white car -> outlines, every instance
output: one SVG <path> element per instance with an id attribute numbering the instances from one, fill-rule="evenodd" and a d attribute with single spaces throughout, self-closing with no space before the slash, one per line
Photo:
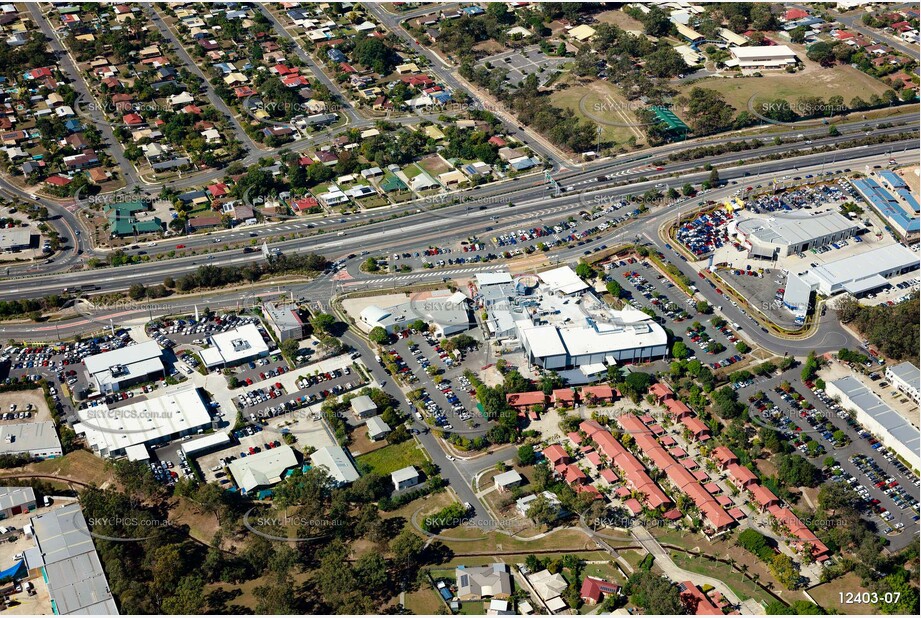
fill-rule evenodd
<path id="1" fill-rule="evenodd" d="M 451 455 L 447 455 L 446 457 L 448 461 L 455 461 L 455 457 Z"/>

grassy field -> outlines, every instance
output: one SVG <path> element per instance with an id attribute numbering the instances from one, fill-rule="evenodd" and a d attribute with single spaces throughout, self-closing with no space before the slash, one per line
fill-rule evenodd
<path id="1" fill-rule="evenodd" d="M 726 583 L 741 600 L 752 598 L 764 603 L 768 603 L 773 599 L 765 593 L 755 584 L 736 571 L 730 569 L 728 565 L 702 557 L 692 556 L 678 552 L 669 552 L 676 565 L 683 569 L 716 578 Z"/>
<path id="2" fill-rule="evenodd" d="M 476 540 L 456 542 L 442 541 L 456 553 L 490 552 L 495 551 L 506 552 L 510 551 L 521 552 L 526 555 L 536 550 L 584 551 L 594 549 L 595 545 L 582 531 L 575 529 L 563 529 L 538 539 L 518 540 L 502 534 L 491 532 Z M 445 532 L 445 536 L 453 536 L 459 538 L 464 538 L 465 534 L 457 529 Z"/>
<path id="3" fill-rule="evenodd" d="M 605 23 L 617 26 L 625 30 L 643 31 L 643 24 L 621 10 L 610 10 L 597 14 L 595 17 L 598 22 Z"/>
<path id="4" fill-rule="evenodd" d="M 860 577 L 853 573 L 849 573 L 844 576 L 811 589 L 809 593 L 821 607 L 845 614 L 880 614 L 878 604 L 841 604 L 839 593 L 844 592 L 856 593 L 868 591 L 861 584 Z"/>
<path id="5" fill-rule="evenodd" d="M 637 145 L 645 143 L 645 134 L 641 127 L 637 126 L 637 120 L 633 112 L 638 103 L 625 100 L 618 87 L 606 81 L 596 80 L 587 84 L 580 84 L 570 79 L 568 87 L 555 91 L 550 95 L 552 103 L 557 107 L 568 109 L 580 119 L 602 127 L 601 142 L 617 146 L 624 145 L 631 137 L 635 137 Z"/>
<path id="6" fill-rule="evenodd" d="M 372 471 L 382 475 L 388 475 L 395 471 L 411 465 L 418 465 L 427 460 L 423 451 L 413 439 L 401 443 L 388 446 L 360 456 L 356 459 L 360 467 L 367 466 Z"/>
<path id="7" fill-rule="evenodd" d="M 108 485 L 111 481 L 111 474 L 100 459 L 87 451 L 79 450 L 58 458 L 46 460 L 28 465 L 23 469 L 29 472 L 67 477 L 87 483 L 94 483 L 101 487 Z"/>
<path id="8" fill-rule="evenodd" d="M 779 99 L 784 99 L 792 103 L 802 96 L 818 96 L 825 100 L 836 95 L 843 97 L 845 104 L 849 104 L 850 100 L 857 95 L 867 101 L 872 94 L 880 95 L 889 88 L 880 81 L 847 65 L 825 69 L 819 68 L 807 61 L 807 67 L 804 71 L 792 74 L 765 72 L 765 77 L 708 78 L 681 86 L 680 93 L 686 96 L 695 86 L 719 91 L 728 103 L 738 111 L 746 110 L 750 99 L 754 96 L 753 104 L 757 112 L 759 104 Z M 804 59 L 805 54 L 799 56 Z"/>

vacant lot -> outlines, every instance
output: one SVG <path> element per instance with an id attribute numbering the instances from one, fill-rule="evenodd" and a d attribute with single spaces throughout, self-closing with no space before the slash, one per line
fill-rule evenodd
<path id="1" fill-rule="evenodd" d="M 783 99 L 793 104 L 800 96 L 818 96 L 826 101 L 833 96 L 842 96 L 846 106 L 856 95 L 867 101 L 874 94 L 880 95 L 889 88 L 880 81 L 867 75 L 848 65 L 832 67 L 826 69 L 807 61 L 807 69 L 793 74 L 766 71 L 763 77 L 748 77 L 730 78 L 712 77 L 681 86 L 681 94 L 687 95 L 695 86 L 715 90 L 721 93 L 727 102 L 738 111 L 747 110 L 751 99 L 753 105 L 758 106 L 762 103 Z M 805 54 L 800 54 L 800 58 L 805 58 Z"/>
<path id="2" fill-rule="evenodd" d="M 628 15 L 621 10 L 611 10 L 600 13 L 595 16 L 598 22 L 614 25 L 628 31 L 637 31 L 642 32 L 644 28 L 642 23 Z"/>
<path id="3" fill-rule="evenodd" d="M 596 80 L 584 85 L 570 80 L 568 86 L 552 93 L 551 100 L 555 106 L 568 109 L 581 119 L 602 127 L 601 143 L 616 146 L 625 145 L 631 138 L 635 138 L 637 144 L 645 144 L 645 134 L 638 122 L 634 112 L 642 104 L 625 99 L 618 88 L 609 82 Z"/>
<path id="4" fill-rule="evenodd" d="M 51 420 L 50 412 L 44 397 L 44 392 L 40 388 L 26 391 L 16 391 L 0 393 L 0 413 L 5 413 L 10 411 L 10 406 L 13 404 L 17 405 L 16 412 L 24 412 L 31 403 L 32 414 L 30 419 L 19 419 L 8 421 L 0 421 L 5 424 L 31 422 L 46 421 Z"/>
<path id="5" fill-rule="evenodd" d="M 395 471 L 411 465 L 417 466 L 427 460 L 423 450 L 413 439 L 401 443 L 388 446 L 360 456 L 356 459 L 360 468 L 366 467 L 377 474 L 388 475 Z"/>
<path id="6" fill-rule="evenodd" d="M 78 450 L 61 457 L 30 464 L 22 469 L 27 472 L 65 477 L 90 484 L 94 483 L 101 488 L 111 486 L 111 472 L 107 468 L 104 461 L 87 451 Z"/>
<path id="7" fill-rule="evenodd" d="M 849 573 L 828 583 L 817 586 L 809 590 L 810 594 L 821 607 L 846 614 L 879 614 L 878 604 L 843 604 L 840 600 L 840 592 L 851 593 L 865 592 L 868 590 L 862 586 L 860 577 L 853 573 Z"/>

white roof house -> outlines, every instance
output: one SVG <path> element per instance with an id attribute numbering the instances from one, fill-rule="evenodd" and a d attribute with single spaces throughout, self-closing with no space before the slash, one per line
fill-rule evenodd
<path id="1" fill-rule="evenodd" d="M 197 388 L 192 387 L 179 390 L 117 408 L 110 408 L 105 403 L 76 411 L 81 422 L 74 425 L 75 433 L 84 435 L 89 446 L 102 457 L 114 457 L 125 453 L 125 449 L 133 445 L 152 445 L 211 427 L 212 418 Z"/>
<path id="2" fill-rule="evenodd" d="M 206 367 L 210 368 L 238 364 L 256 358 L 267 355 L 269 348 L 257 326 L 251 323 L 208 337 L 211 346 L 201 351 L 200 355 Z"/>
<path id="3" fill-rule="evenodd" d="M 326 468 L 333 480 L 339 485 L 344 485 L 356 481 L 360 476 L 349 454 L 340 447 L 337 446 L 333 447 L 324 447 L 319 449 L 311 455 L 311 461 L 314 466 Z"/>
<path id="4" fill-rule="evenodd" d="M 500 490 L 503 490 L 507 488 L 516 486 L 522 482 L 523 478 L 516 470 L 510 470 L 497 475 L 494 479 L 495 487 Z"/>
<path id="5" fill-rule="evenodd" d="M 258 453 L 232 461 L 228 467 L 239 488 L 247 493 L 257 488 L 264 488 L 276 484 L 281 481 L 285 472 L 299 464 L 293 449 L 285 443 L 278 447 L 264 450 Z"/>
<path id="6" fill-rule="evenodd" d="M 796 53 L 786 45 L 774 45 L 772 46 L 762 46 L 730 47 L 729 50 L 733 57 L 737 61 L 740 68 L 745 69 L 770 68 L 783 68 L 787 66 L 796 64 L 797 60 Z"/>
<path id="7" fill-rule="evenodd" d="M 391 479 L 394 485 L 395 490 L 399 490 L 403 488 L 418 485 L 420 478 L 420 472 L 413 466 L 408 466 L 392 473 L 391 474 Z"/>
<path id="8" fill-rule="evenodd" d="M 369 396 L 365 395 L 361 395 L 351 399 L 350 404 L 352 411 L 357 417 L 362 418 L 373 416 L 377 410 L 377 406 Z"/>
<path id="9" fill-rule="evenodd" d="M 373 442 L 374 441 L 381 439 L 391 432 L 391 427 L 379 416 L 373 416 L 368 419 L 366 424 L 369 436 Z"/>

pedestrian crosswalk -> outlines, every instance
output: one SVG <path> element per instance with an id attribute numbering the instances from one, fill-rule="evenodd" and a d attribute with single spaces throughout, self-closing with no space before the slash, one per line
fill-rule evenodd
<path id="1" fill-rule="evenodd" d="M 355 280 L 348 281 L 343 285 L 350 286 L 364 285 L 370 283 L 396 283 L 405 282 L 427 278 L 432 278 L 451 277 L 468 274 L 505 269 L 507 265 L 501 264 L 495 264 L 469 268 L 449 270 L 431 270 L 404 275 L 380 277 L 379 278 Z"/>

